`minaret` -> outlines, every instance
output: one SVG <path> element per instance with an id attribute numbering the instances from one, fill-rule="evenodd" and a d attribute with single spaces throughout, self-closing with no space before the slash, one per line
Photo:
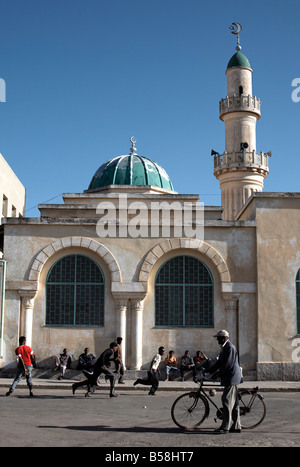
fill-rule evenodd
<path id="1" fill-rule="evenodd" d="M 213 151 L 214 159 L 214 174 L 220 182 L 221 196 L 221 201 L 223 208 L 223 220 L 234 220 L 236 216 L 253 192 L 263 190 L 263 182 L 269 171 L 268 164 L 268 158 L 272 153 L 256 153 L 256 123 L 261 115 L 260 110 L 261 106 L 259 98 L 252 95 L 252 70 L 249 60 L 240 52 L 239 33 L 242 27 L 237 23 L 233 23 L 237 28 L 232 34 L 238 34 L 236 52 L 229 61 L 226 71 L 227 81 L 227 95 L 225 99 L 221 99 L 219 106 L 219 118 L 225 123 L 225 150 L 222 155 Z"/>

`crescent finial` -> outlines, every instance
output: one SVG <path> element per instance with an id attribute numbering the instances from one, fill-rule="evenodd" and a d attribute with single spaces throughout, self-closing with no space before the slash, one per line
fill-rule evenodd
<path id="1" fill-rule="evenodd" d="M 132 154 L 136 154 L 136 149 L 135 145 L 136 141 L 134 138 L 134 137 L 133 135 L 130 139 L 130 141 L 132 144 L 131 148 L 130 149 L 130 153 Z"/>
<path id="2" fill-rule="evenodd" d="M 242 27 L 240 23 L 234 22 L 233 22 L 231 26 L 228 28 L 230 29 L 232 34 L 237 35 L 237 43 L 236 50 L 239 51 L 241 50 L 240 40 L 239 35 L 242 30 Z"/>
<path id="3" fill-rule="evenodd" d="M 231 29 L 232 34 L 239 34 L 241 32 L 242 28 L 241 24 L 236 22 L 233 22 L 229 29 Z"/>

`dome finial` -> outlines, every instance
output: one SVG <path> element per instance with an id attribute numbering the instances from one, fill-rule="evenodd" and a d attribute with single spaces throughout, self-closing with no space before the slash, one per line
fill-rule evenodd
<path id="1" fill-rule="evenodd" d="M 231 26 L 229 28 L 233 34 L 237 35 L 237 43 L 236 50 L 239 51 L 241 50 L 240 40 L 239 33 L 241 32 L 242 28 L 242 27 L 239 23 L 235 22 L 233 22 Z"/>
<path id="2" fill-rule="evenodd" d="M 133 155 L 137 154 L 136 152 L 136 148 L 135 146 L 136 140 L 134 140 L 134 136 L 133 135 L 130 139 L 130 140 L 132 144 L 132 145 L 130 149 L 130 154 Z"/>

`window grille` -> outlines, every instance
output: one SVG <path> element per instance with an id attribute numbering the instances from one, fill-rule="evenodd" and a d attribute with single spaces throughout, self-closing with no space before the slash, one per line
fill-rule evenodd
<path id="1" fill-rule="evenodd" d="M 68 255 L 56 262 L 49 272 L 46 281 L 46 325 L 75 326 L 104 326 L 104 277 L 101 268 L 91 259 L 82 255 Z"/>
<path id="2" fill-rule="evenodd" d="M 211 274 L 209 270 L 201 261 L 196 258 L 188 256 L 177 256 L 167 261 L 160 269 L 157 274 L 155 284 L 155 326 L 194 327 L 213 327 L 213 282 Z"/>

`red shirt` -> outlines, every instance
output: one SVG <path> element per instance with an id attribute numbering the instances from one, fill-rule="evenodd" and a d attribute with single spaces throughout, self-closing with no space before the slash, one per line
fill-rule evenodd
<path id="1" fill-rule="evenodd" d="M 205 361 L 205 358 L 201 356 L 197 357 L 199 356 L 195 356 L 194 358 L 194 362 L 197 363 L 199 363 L 203 361 L 204 359 Z"/>
<path id="2" fill-rule="evenodd" d="M 32 349 L 28 346 L 24 345 L 20 346 L 15 350 L 15 351 L 17 358 L 22 358 L 23 361 L 25 365 L 32 366 L 31 357 L 31 355 L 34 355 L 34 353 Z M 19 368 L 23 367 L 22 361 L 20 359 L 18 365 Z"/>

